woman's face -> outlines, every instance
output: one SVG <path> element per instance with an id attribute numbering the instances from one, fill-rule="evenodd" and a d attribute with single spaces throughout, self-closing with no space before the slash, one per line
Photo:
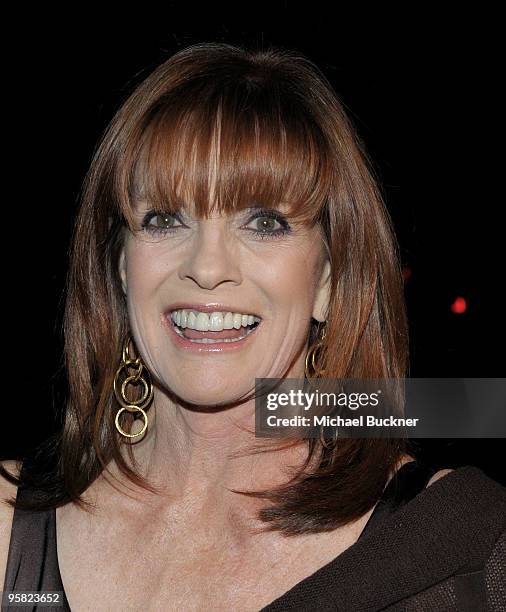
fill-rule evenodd
<path id="1" fill-rule="evenodd" d="M 286 222 L 281 211 L 277 218 L 263 216 L 264 209 L 248 209 L 229 216 L 214 216 L 208 219 L 197 219 L 188 211 L 182 211 L 181 216 L 150 213 L 146 202 L 138 201 L 137 206 L 139 232 L 126 232 L 120 259 L 120 275 L 127 300 L 130 325 L 134 341 L 148 370 L 164 386 L 189 403 L 211 405 L 237 401 L 253 391 L 256 377 L 303 377 L 307 338 L 312 317 L 320 321 L 325 319 L 328 298 L 330 265 L 326 257 L 319 227 L 309 229 Z M 218 350 L 225 345 L 191 343 L 191 348 L 181 345 L 172 326 L 171 311 L 180 303 L 207 306 L 217 311 L 226 310 L 214 304 L 228 305 L 232 312 L 260 316 L 262 321 L 247 339 L 233 344 L 233 350 Z"/>

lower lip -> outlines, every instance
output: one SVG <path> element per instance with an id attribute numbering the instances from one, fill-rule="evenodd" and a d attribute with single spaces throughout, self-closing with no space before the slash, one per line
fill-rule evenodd
<path id="1" fill-rule="evenodd" d="M 205 343 L 193 342 L 180 336 L 177 332 L 170 316 L 162 315 L 162 324 L 168 331 L 171 338 L 178 348 L 195 353 L 225 353 L 237 351 L 242 349 L 251 343 L 251 339 L 257 334 L 258 330 L 262 323 L 261 321 L 255 329 L 242 339 L 232 342 L 223 342 Z"/>

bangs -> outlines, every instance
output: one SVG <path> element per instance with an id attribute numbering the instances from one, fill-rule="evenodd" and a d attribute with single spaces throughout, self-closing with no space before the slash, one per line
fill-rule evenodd
<path id="1" fill-rule="evenodd" d="M 244 80 L 221 88 L 211 83 L 194 83 L 175 89 L 153 110 L 145 116 L 145 128 L 139 130 L 137 142 L 131 142 L 131 167 L 123 169 L 128 175 L 126 190 L 118 198 L 122 213 L 131 229 L 135 228 L 135 210 L 141 200 L 149 207 L 161 213 L 174 213 L 184 209 L 199 218 L 207 218 L 214 214 L 230 214 L 254 206 L 281 210 L 296 222 L 313 226 L 318 219 L 331 189 L 330 157 L 326 140 L 320 128 L 296 97 L 288 92 L 281 93 L 278 86 L 260 87 Z"/>

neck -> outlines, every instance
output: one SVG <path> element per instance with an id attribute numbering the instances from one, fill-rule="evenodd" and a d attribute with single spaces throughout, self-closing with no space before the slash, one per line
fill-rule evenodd
<path id="1" fill-rule="evenodd" d="M 191 509 L 191 517 L 200 523 L 205 522 L 210 529 L 250 529 L 262 525 L 256 518 L 259 508 L 266 506 L 265 500 L 234 493 L 231 489 L 246 491 L 269 489 L 287 482 L 291 476 L 290 467 L 296 468 L 302 464 L 307 455 L 307 445 L 302 442 L 289 448 L 285 440 L 255 439 L 255 421 L 254 400 L 228 408 L 191 409 L 175 404 L 164 394 L 155 389 L 154 401 L 149 411 L 150 424 L 147 435 L 132 447 L 139 473 L 158 489 L 159 493 L 151 502 L 161 511 L 172 512 L 176 509 Z M 144 503 L 153 494 L 136 487 L 138 499 Z M 125 477 L 111 464 L 110 470 L 125 483 Z M 252 448 L 268 448 L 267 452 L 252 453 Z M 126 461 L 130 463 L 125 445 L 122 451 Z M 131 490 L 132 484 L 126 483 Z"/>

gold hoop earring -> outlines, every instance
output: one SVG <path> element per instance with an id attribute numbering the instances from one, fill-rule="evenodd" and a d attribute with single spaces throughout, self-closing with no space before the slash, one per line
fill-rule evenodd
<path id="1" fill-rule="evenodd" d="M 335 430 L 335 434 L 333 434 L 331 440 L 333 441 L 329 444 L 328 445 L 323 435 L 323 425 L 320 425 L 320 434 L 319 436 L 320 442 L 324 448 L 330 450 L 334 449 L 337 443 L 338 437 L 338 430 L 336 426 Z"/>
<path id="2" fill-rule="evenodd" d="M 317 341 L 310 347 L 306 356 L 305 365 L 305 375 L 307 379 L 316 377 L 327 372 L 327 370 L 320 370 L 315 363 L 316 356 L 323 345 L 327 332 L 327 321 L 325 320 L 321 328 L 320 328 Z M 332 437 L 329 445 L 323 436 L 323 425 L 321 425 L 320 430 L 319 439 L 322 446 L 330 451 L 336 446 L 337 442 L 338 432 L 336 427 L 335 433 Z M 309 371 L 312 367 L 313 374 Z"/>
<path id="3" fill-rule="evenodd" d="M 322 326 L 319 330 L 318 338 L 316 342 L 310 347 L 307 353 L 305 361 L 305 375 L 307 379 L 315 377 L 318 377 L 318 375 L 326 373 L 326 370 L 319 370 L 315 362 L 316 355 L 324 344 L 324 340 L 327 334 L 327 321 L 325 320 Z M 310 368 L 312 369 L 312 373 L 310 372 Z"/>
<path id="4" fill-rule="evenodd" d="M 129 347 L 131 336 L 127 336 L 122 353 L 122 361 L 116 372 L 113 385 L 115 396 L 121 407 L 116 414 L 115 421 L 115 425 L 118 432 L 123 436 L 129 438 L 134 438 L 142 435 L 146 431 L 148 424 L 148 418 L 145 410 L 152 399 L 153 395 L 153 386 L 147 369 L 142 362 L 141 358 L 134 359 L 130 358 Z M 131 434 L 124 431 L 119 424 L 119 417 L 125 410 L 132 413 L 141 412 L 144 423 L 142 429 L 135 434 Z M 136 400 L 130 400 L 126 395 L 126 388 L 128 384 L 135 385 L 140 383 L 144 388 L 142 396 Z M 120 386 L 120 375 L 124 369 L 127 376 Z M 137 370 L 134 375 L 129 375 L 128 368 L 133 368 Z M 147 376 L 147 380 L 141 376 L 145 368 Z"/>

